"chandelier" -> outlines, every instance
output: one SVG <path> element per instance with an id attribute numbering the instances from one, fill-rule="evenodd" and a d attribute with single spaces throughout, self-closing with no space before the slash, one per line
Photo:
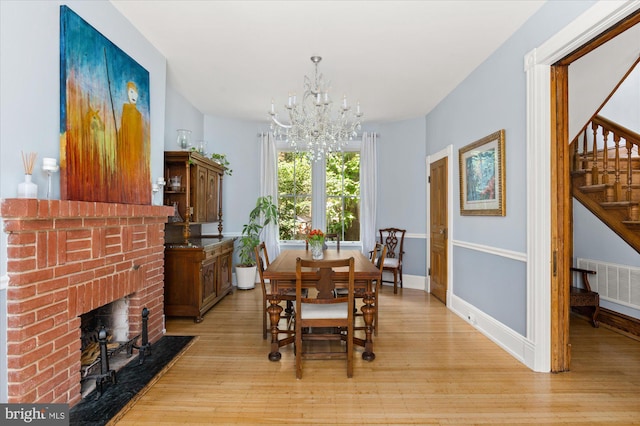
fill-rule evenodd
<path id="1" fill-rule="evenodd" d="M 311 161 L 318 161 L 330 153 L 342 151 L 348 141 L 357 136 L 357 131 L 361 129 L 360 119 L 362 115 L 358 101 L 355 112 L 349 106 L 345 94 L 336 113 L 331 112 L 333 103 L 328 92 L 330 83 L 325 81 L 322 74 L 318 75 L 318 63 L 323 59 L 319 56 L 312 56 L 311 60 L 315 66 L 315 78 L 312 80 L 304 76 L 304 93 L 300 103 L 297 98 L 296 93 L 289 93 L 288 102 L 284 105 L 288 113 L 289 123 L 284 123 L 278 118 L 273 99 L 269 113 L 271 117 L 271 129 L 276 139 L 285 141 L 293 149 L 297 152 L 307 152 Z"/>

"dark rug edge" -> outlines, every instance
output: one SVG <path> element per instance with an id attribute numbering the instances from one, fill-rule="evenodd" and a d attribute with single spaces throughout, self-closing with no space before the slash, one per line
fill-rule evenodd
<path id="1" fill-rule="evenodd" d="M 182 356 L 198 339 L 198 336 L 164 335 L 151 346 L 151 355 L 145 360 L 145 364 L 153 361 L 154 353 L 166 351 L 174 351 L 166 362 L 152 366 L 149 377 L 145 378 L 146 382 L 140 381 L 133 383 L 126 377 L 131 375 L 132 369 L 128 373 L 121 371 L 125 382 L 129 381 L 129 384 L 119 390 L 114 402 L 111 408 L 98 407 L 94 414 L 92 404 L 99 404 L 98 400 L 93 400 L 92 397 L 96 391 L 93 392 L 70 410 L 70 425 L 113 425 L 126 414 L 148 391 Z M 114 396 L 112 387 L 118 386 L 109 384 L 103 397 L 107 400 Z M 135 369 L 138 364 L 137 357 L 123 367 L 123 371 L 129 368 Z M 162 349 L 163 345 L 170 347 L 174 345 L 174 349 Z M 92 414 L 87 415 L 87 409 L 91 410 Z"/>

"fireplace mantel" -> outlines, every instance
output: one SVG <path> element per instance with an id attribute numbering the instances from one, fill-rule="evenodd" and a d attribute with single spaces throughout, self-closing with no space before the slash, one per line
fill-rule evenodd
<path id="1" fill-rule="evenodd" d="M 80 399 L 80 315 L 105 304 L 129 296 L 131 316 L 129 333 L 133 336 L 139 333 L 141 328 L 140 311 L 146 306 L 151 312 L 148 325 L 150 343 L 157 341 L 164 332 L 163 294 L 164 272 L 164 224 L 173 213 L 173 207 L 55 200 L 17 199 L 0 200 L 0 212 L 7 235 L 7 355 L 9 403 L 68 403 L 73 407 Z"/>

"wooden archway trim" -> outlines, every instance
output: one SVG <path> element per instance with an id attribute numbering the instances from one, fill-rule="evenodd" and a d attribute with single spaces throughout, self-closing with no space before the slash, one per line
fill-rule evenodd
<path id="1" fill-rule="evenodd" d="M 552 66 L 550 75 L 551 81 L 551 144 L 550 148 L 551 162 L 551 278 L 551 372 L 568 371 L 570 367 L 571 351 L 569 339 L 569 309 L 570 267 L 572 262 L 573 248 L 573 218 L 570 182 L 568 126 L 568 65 L 640 22 L 640 9 L 607 29 L 590 41 L 558 61 Z"/>

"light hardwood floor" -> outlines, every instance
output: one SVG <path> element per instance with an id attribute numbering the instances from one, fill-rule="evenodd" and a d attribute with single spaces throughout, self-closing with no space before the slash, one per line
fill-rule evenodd
<path id="1" fill-rule="evenodd" d="M 473 424 L 640 424 L 640 343 L 603 328 L 593 329 L 585 319 L 572 318 L 573 367 L 571 372 L 559 374 L 534 373 L 446 308 L 438 301 L 422 291 L 405 289 L 395 294 L 387 286 L 382 291 L 379 336 L 374 339 L 376 358 L 372 363 L 361 360 L 362 348 L 357 347 L 353 379 L 347 379 L 345 360 L 304 361 L 302 380 L 295 380 L 294 357 L 291 347 L 281 348 L 282 358 L 279 362 L 268 361 L 269 344 L 261 336 L 260 289 L 237 291 L 226 297 L 207 314 L 202 323 L 195 325 L 191 319 L 167 319 L 167 333 L 177 335 L 195 335 L 199 338 L 182 356 L 119 421 L 119 425 L 183 424 L 443 424 L 450 425 Z"/>

